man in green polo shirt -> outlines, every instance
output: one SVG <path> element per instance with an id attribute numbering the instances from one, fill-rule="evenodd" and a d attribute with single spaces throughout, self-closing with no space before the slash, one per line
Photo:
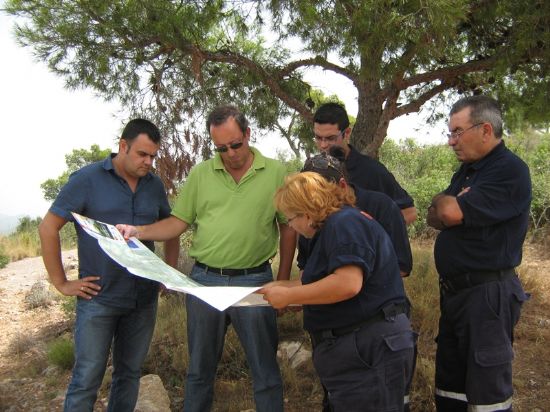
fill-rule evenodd
<path id="1" fill-rule="evenodd" d="M 277 280 L 289 279 L 296 241 L 296 234 L 276 211 L 273 204 L 273 196 L 278 187 L 282 185 L 286 173 L 283 164 L 265 157 L 257 150 L 249 146 L 250 130 L 246 117 L 235 106 L 220 106 L 208 116 L 207 127 L 217 152 L 215 157 L 199 164 L 191 170 L 169 218 L 147 226 L 118 225 L 119 230 L 127 237 L 135 236 L 147 240 L 164 240 L 176 237 L 194 223 L 196 230 L 189 253 L 196 261 L 189 277 L 206 286 L 257 286 L 273 281 L 273 276 L 269 260 L 276 254 L 278 238 L 280 262 Z M 278 341 L 275 311 L 270 307 L 231 307 L 221 312 L 191 295 L 186 295 L 188 345 L 190 359 L 185 390 L 184 411 L 206 412 L 211 409 L 216 368 L 223 350 L 224 339 L 228 324 L 232 324 L 243 346 L 253 377 L 256 411 L 283 411 L 282 382 L 276 356 Z"/>

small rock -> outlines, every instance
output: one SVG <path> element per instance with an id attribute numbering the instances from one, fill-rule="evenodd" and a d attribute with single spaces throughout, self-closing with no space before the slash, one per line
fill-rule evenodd
<path id="1" fill-rule="evenodd" d="M 142 377 L 140 380 L 140 386 L 137 404 L 134 411 L 137 412 L 170 412 L 170 400 L 167 392 L 163 385 L 162 381 L 158 375 L 151 374 Z"/>
<path id="2" fill-rule="evenodd" d="M 50 365 L 42 371 L 42 375 L 48 377 L 57 375 L 59 369 L 58 367 L 54 365 Z"/>
<path id="3" fill-rule="evenodd" d="M 301 342 L 293 341 L 295 342 L 282 342 L 279 346 L 277 354 L 278 358 L 288 359 L 292 368 L 295 369 L 311 358 L 311 352 L 303 348 Z"/>

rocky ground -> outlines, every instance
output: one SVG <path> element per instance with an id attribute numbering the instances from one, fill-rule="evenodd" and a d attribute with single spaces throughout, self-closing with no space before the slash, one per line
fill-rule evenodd
<path id="1" fill-rule="evenodd" d="M 25 259 L 11 263 L 0 271 L 0 350 L 0 410 L 11 411 L 60 411 L 66 384 L 70 373 L 48 365 L 46 354 L 46 342 L 70 329 L 70 325 L 61 309 L 61 302 L 55 292 L 43 297 L 46 302 L 49 298 L 50 304 L 30 309 L 33 303 L 25 299 L 33 287 L 45 286 L 42 290 L 49 291 L 47 277 L 41 257 Z M 69 269 L 77 266 L 76 250 L 63 252 L 64 264 Z"/>
<path id="2" fill-rule="evenodd" d="M 71 325 L 61 307 L 62 300 L 55 300 L 55 294 L 49 297 L 51 304 L 32 308 L 28 297 L 32 287 L 39 282 L 47 286 L 46 276 L 41 257 L 26 259 L 12 263 L 0 271 L 0 411 L 60 411 L 64 394 L 71 373 L 48 364 L 45 343 L 55 337 L 69 332 Z M 534 285 L 533 298 L 526 306 L 516 336 L 516 354 L 514 379 L 516 386 L 514 410 L 534 412 L 550 411 L 550 346 L 550 282 L 546 281 L 550 273 L 550 257 L 544 247 L 527 246 L 521 272 L 527 283 L 527 290 Z M 64 263 L 68 269 L 76 267 L 76 251 L 68 251 L 64 253 Z M 106 393 L 100 393 L 100 399 L 96 406 L 96 411 L 104 410 Z"/>

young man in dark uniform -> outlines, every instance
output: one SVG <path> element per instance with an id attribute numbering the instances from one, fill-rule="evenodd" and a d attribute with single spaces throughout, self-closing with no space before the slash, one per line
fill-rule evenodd
<path id="1" fill-rule="evenodd" d="M 451 108 L 448 133 L 449 144 L 462 164 L 451 180 L 449 187 L 442 193 L 435 196 L 428 211 L 428 224 L 441 231 L 437 238 L 434 250 L 436 266 L 440 276 L 441 294 L 441 312 L 436 360 L 436 403 L 438 411 L 462 411 L 471 410 L 496 411 L 511 410 L 513 389 L 512 383 L 513 329 L 519 318 L 522 304 L 527 298 L 514 269 L 521 262 L 523 241 L 526 235 L 531 197 L 531 182 L 527 165 L 507 149 L 502 138 L 502 117 L 497 101 L 484 96 L 473 96 L 461 99 Z"/>
<path id="2" fill-rule="evenodd" d="M 390 197 L 400 208 L 407 225 L 416 220 L 417 214 L 413 199 L 409 195 L 399 184 L 394 177 L 382 163 L 366 155 L 362 154 L 349 144 L 350 137 L 352 131 L 347 113 L 343 106 L 337 103 L 331 102 L 320 106 L 314 115 L 314 131 L 316 147 L 322 152 L 328 152 L 331 147 L 339 146 L 345 151 L 345 164 L 349 182 L 361 188 L 384 193 Z"/>
<path id="3" fill-rule="evenodd" d="M 328 180 L 341 186 L 349 186 L 355 194 L 357 207 L 371 216 L 382 226 L 391 239 L 398 260 L 401 276 L 405 277 L 409 275 L 412 269 L 412 255 L 405 222 L 399 208 L 393 200 L 383 193 L 370 190 L 364 190 L 348 182 L 343 161 L 343 150 L 338 147 L 332 147 L 329 155 L 323 153 L 306 160 L 302 172 L 312 171 L 319 174 Z M 298 242 L 298 253 L 297 262 L 299 269 L 303 269 L 310 251 L 313 246 L 314 240 L 300 236 Z"/>

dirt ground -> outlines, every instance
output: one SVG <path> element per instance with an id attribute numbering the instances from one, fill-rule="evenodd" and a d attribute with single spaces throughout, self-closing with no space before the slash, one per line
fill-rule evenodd
<path id="1" fill-rule="evenodd" d="M 36 282 L 46 282 L 46 275 L 40 256 L 12 263 L 0 271 L 0 411 L 60 411 L 70 373 L 48 365 L 45 342 L 70 330 L 70 325 L 61 309 L 60 301 L 55 301 L 50 306 L 28 309 L 25 304 L 25 297 Z M 528 292 L 532 294 L 531 300 L 525 305 L 520 322 L 516 330 L 514 373 L 516 392 L 514 399 L 514 411 L 533 412 L 550 411 L 550 280 L 550 254 L 543 248 L 528 245 L 525 249 L 524 263 L 520 269 L 520 274 Z M 76 251 L 64 252 L 64 262 L 68 268 L 76 267 Z M 96 410 L 102 411 L 106 399 L 100 399 Z M 534 279 L 542 280 L 535 283 Z"/>

